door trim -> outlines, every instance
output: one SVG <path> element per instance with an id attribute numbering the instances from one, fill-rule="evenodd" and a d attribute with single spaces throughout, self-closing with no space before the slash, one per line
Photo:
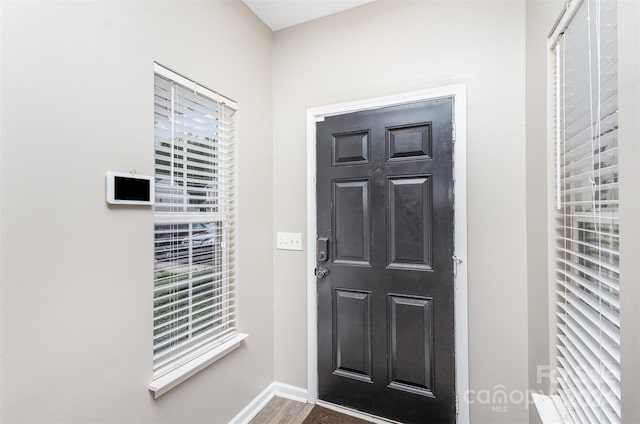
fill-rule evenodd
<path id="1" fill-rule="evenodd" d="M 467 199 L 466 176 L 466 84 L 456 84 L 442 87 L 389 96 L 312 108 L 307 109 L 307 304 L 307 389 L 309 402 L 315 403 L 318 399 L 317 344 L 317 304 L 316 281 L 314 274 L 316 263 L 315 253 L 316 215 L 316 123 L 323 121 L 326 117 L 354 112 L 446 97 L 454 97 L 453 121 L 455 126 L 454 137 L 454 215 L 455 229 L 454 242 L 455 256 L 464 260 L 456 266 L 457 271 L 454 279 L 456 388 L 458 403 L 457 423 L 469 423 L 469 404 L 465 400 L 469 391 L 467 267 Z"/>

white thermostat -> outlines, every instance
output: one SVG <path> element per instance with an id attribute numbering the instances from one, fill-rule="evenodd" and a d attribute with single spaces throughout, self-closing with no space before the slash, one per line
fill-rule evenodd
<path id="1" fill-rule="evenodd" d="M 106 197 L 107 203 L 115 205 L 154 205 L 154 180 L 152 176 L 139 175 L 132 173 L 127 173 L 108 171 L 106 179 Z"/>

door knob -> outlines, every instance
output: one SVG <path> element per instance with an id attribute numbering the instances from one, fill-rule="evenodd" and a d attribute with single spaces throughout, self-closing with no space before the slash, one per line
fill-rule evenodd
<path id="1" fill-rule="evenodd" d="M 318 279 L 322 279 L 328 275 L 329 274 L 329 270 L 321 267 L 316 269 L 316 276 Z"/>

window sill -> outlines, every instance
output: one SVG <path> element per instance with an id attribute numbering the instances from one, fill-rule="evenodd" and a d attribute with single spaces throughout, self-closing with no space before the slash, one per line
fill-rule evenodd
<path id="1" fill-rule="evenodd" d="M 148 386 L 149 391 L 153 393 L 154 400 L 181 383 L 226 355 L 236 349 L 244 339 L 248 338 L 248 334 L 238 333 L 237 335 L 223 344 L 205 353 L 172 371 L 152 381 Z"/>
<path id="2" fill-rule="evenodd" d="M 535 393 L 531 394 L 542 424 L 560 424 L 571 423 L 570 419 L 566 418 L 567 414 L 565 410 L 559 410 L 559 408 L 565 409 L 560 403 L 559 399 L 553 399 L 558 397 L 556 396 L 548 396 Z"/>

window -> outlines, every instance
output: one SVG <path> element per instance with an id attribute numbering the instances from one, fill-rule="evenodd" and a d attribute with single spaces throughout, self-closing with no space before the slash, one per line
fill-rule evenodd
<path id="1" fill-rule="evenodd" d="M 164 376 L 232 340 L 237 340 L 233 244 L 234 202 L 234 163 L 233 156 L 235 103 L 156 64 L 154 91 L 155 129 L 154 133 L 155 159 L 154 253 L 155 257 L 153 307 L 153 363 L 154 379 Z"/>
<path id="2" fill-rule="evenodd" d="M 620 318 L 618 188 L 617 49 L 616 0 L 572 0 L 550 40 L 555 57 L 556 131 L 556 183 L 557 207 L 555 223 L 556 246 L 554 254 L 557 325 L 556 349 L 558 373 L 556 402 L 559 410 L 565 411 L 567 420 L 577 423 L 619 423 L 621 415 L 620 360 Z"/>

